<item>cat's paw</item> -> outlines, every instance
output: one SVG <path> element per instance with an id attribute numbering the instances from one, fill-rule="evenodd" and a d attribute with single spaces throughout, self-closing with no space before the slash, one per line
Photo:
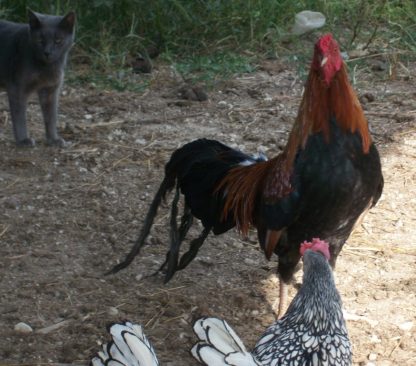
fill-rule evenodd
<path id="1" fill-rule="evenodd" d="M 35 145 L 35 140 L 31 138 L 27 137 L 29 138 L 25 138 L 16 142 L 16 145 L 20 147 L 34 147 Z"/>
<path id="2" fill-rule="evenodd" d="M 55 139 L 47 139 L 47 145 L 57 147 L 64 148 L 69 146 L 70 144 L 70 142 L 65 141 L 63 138 L 59 137 Z"/>

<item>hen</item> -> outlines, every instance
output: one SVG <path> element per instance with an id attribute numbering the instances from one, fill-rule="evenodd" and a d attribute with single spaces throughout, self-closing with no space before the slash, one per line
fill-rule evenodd
<path id="1" fill-rule="evenodd" d="M 148 212 L 138 239 L 124 261 L 116 265 L 109 273 L 114 273 L 129 265 L 144 244 L 162 199 L 171 191 L 175 191 L 171 207 L 170 247 L 162 268 L 167 267 L 165 282 L 169 281 L 176 271 L 185 268 L 193 259 L 209 233 L 221 234 L 236 226 L 241 233 L 246 235 L 250 226 L 256 227 L 260 244 L 268 259 L 274 252 L 278 257 L 278 271 L 280 283 L 280 294 L 279 315 L 283 311 L 287 290 L 286 285 L 292 278 L 300 258 L 299 243 L 319 237 L 330 243 L 331 260 L 330 265 L 334 266 L 339 253 L 361 215 L 377 202 L 382 192 L 383 179 L 378 151 L 372 141 L 363 111 L 348 79 L 346 67 L 343 62 L 337 42 L 328 34 L 321 37 L 316 43 L 312 62 L 298 114 L 284 150 L 281 154 L 267 161 L 264 157 L 252 157 L 214 140 L 201 139 L 188 143 L 174 152 L 165 167 L 165 176 Z M 195 217 L 200 219 L 204 228 L 199 236 L 191 241 L 189 250 L 179 259 L 179 249 Z M 177 223 L 178 203 L 181 192 L 184 196 L 185 205 L 179 229 Z"/>
<path id="2" fill-rule="evenodd" d="M 125 322 L 111 324 L 108 329 L 112 339 L 109 343 L 103 345 L 101 350 L 92 358 L 90 365 L 95 366 L 160 366 L 154 350 L 148 339 L 144 334 L 141 326 L 127 321 Z"/>
<path id="3" fill-rule="evenodd" d="M 330 256 L 327 243 L 315 238 L 312 242 L 304 242 L 301 246 L 300 252 L 303 256 L 304 268 L 303 283 L 301 288 L 292 302 L 283 318 L 271 325 L 260 338 L 252 352 L 248 352 L 242 342 L 226 321 L 215 318 L 201 318 L 194 325 L 194 330 L 199 340 L 192 349 L 192 354 L 200 363 L 210 366 L 233 365 L 237 366 L 281 365 L 308 365 L 345 366 L 351 365 L 352 359 L 351 347 L 342 311 L 341 299 L 335 285 L 333 275 L 328 260 Z"/>

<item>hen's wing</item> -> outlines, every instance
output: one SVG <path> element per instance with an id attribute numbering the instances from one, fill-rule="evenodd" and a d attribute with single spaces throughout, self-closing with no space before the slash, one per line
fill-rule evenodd
<path id="1" fill-rule="evenodd" d="M 125 322 L 121 323 L 114 323 L 109 328 L 109 332 L 112 338 L 112 339 L 109 343 L 102 346 L 102 351 L 98 352 L 96 356 L 91 361 L 91 366 L 159 366 L 159 364 L 154 349 L 145 335 L 144 335 L 142 326 L 129 322 Z"/>
<path id="2" fill-rule="evenodd" d="M 235 365 L 242 366 L 258 366 L 259 364 L 252 354 L 248 352 L 240 339 L 226 321 L 217 318 L 209 317 L 205 317 L 196 321 L 194 325 L 194 330 L 199 340 L 193 347 L 191 351 L 192 355 L 200 362 L 209 366 Z"/>

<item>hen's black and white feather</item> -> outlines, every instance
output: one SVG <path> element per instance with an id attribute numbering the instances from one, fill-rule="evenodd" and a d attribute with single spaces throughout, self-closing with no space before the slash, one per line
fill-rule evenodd
<path id="1" fill-rule="evenodd" d="M 199 340 L 194 346 L 191 351 L 192 355 L 200 362 L 207 365 L 216 365 L 220 366 L 225 365 L 254 366 L 262 365 L 257 362 L 251 353 L 247 351 L 243 343 L 226 321 L 217 318 L 209 317 L 204 317 L 195 322 L 194 326 L 194 330 Z"/>
<path id="2" fill-rule="evenodd" d="M 271 325 L 259 339 L 254 349 L 251 353 L 247 351 L 242 342 L 231 328 L 225 321 L 215 318 L 202 318 L 195 323 L 194 330 L 200 341 L 192 348 L 192 355 L 200 362 L 209 366 L 221 366 L 225 365 L 244 366 L 272 365 L 277 366 L 350 366 L 352 361 L 352 353 L 345 322 L 343 317 L 341 299 L 335 285 L 332 271 L 326 258 L 321 254 L 308 249 L 304 255 L 304 274 L 302 286 L 290 305 L 284 317 Z"/>
<path id="3" fill-rule="evenodd" d="M 123 322 L 121 323 L 115 323 L 110 326 L 108 330 L 112 338 L 110 342 L 102 346 L 102 350 L 98 352 L 96 356 L 91 361 L 91 366 L 160 366 L 154 350 L 148 339 L 143 332 L 142 326 L 129 322 Z"/>

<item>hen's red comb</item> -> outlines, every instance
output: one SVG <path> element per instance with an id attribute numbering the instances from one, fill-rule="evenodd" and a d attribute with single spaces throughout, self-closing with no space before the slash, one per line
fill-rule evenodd
<path id="1" fill-rule="evenodd" d="M 306 250 L 310 249 L 311 250 L 322 253 L 328 260 L 330 259 L 329 244 L 326 242 L 318 238 L 314 238 L 313 237 L 312 242 L 305 241 L 301 244 L 300 249 L 300 254 L 303 256 Z"/>

